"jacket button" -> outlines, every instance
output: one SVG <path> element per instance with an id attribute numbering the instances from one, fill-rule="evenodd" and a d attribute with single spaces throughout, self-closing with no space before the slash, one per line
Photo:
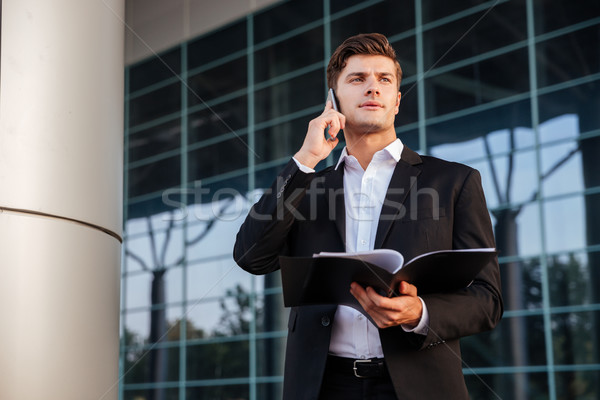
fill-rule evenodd
<path id="1" fill-rule="evenodd" d="M 326 327 L 330 325 L 330 318 L 326 315 L 324 316 L 322 316 L 321 321 L 322 326 Z"/>

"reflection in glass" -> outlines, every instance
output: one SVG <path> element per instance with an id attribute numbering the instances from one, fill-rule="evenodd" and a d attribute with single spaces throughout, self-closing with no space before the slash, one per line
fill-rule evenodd
<path id="1" fill-rule="evenodd" d="M 255 77 L 256 83 L 262 82 L 276 77 L 308 66 L 315 63 L 322 62 L 324 53 L 323 34 L 323 28 L 319 27 L 306 32 L 302 33 L 284 41 L 279 42 L 257 51 L 254 56 L 255 66 Z M 298 49 L 303 49 L 303 51 L 298 51 Z"/>
<path id="2" fill-rule="evenodd" d="M 550 304 L 554 307 L 589 304 L 593 301 L 591 295 L 594 284 L 591 279 L 587 253 L 565 253 L 547 257 L 549 283 L 550 297 Z"/>
<path id="3" fill-rule="evenodd" d="M 548 40 L 543 41 L 536 45 L 539 87 L 544 87 L 587 76 L 596 73 L 600 70 L 600 52 L 597 51 L 600 40 L 600 27 L 596 26 L 573 32 Z M 594 3 L 598 6 L 595 2 L 587 2 L 588 7 Z"/>
<path id="4" fill-rule="evenodd" d="M 138 90 L 167 79 L 175 77 L 175 74 L 180 74 L 181 70 L 181 53 L 179 47 L 174 49 L 160 54 L 160 56 L 150 58 L 150 59 L 137 64 L 131 67 L 129 73 L 129 93 L 133 93 Z"/>
<path id="5" fill-rule="evenodd" d="M 600 393 L 600 380 L 598 380 L 598 371 L 579 371 L 574 368 L 570 371 L 555 373 L 555 377 L 557 390 L 557 399 L 592 399 L 597 398 L 597 394 Z"/>
<path id="6" fill-rule="evenodd" d="M 177 149 L 181 146 L 181 128 L 179 118 L 166 123 L 131 134 L 128 139 L 129 149 L 129 162 L 133 162 L 155 155 Z"/>
<path id="7" fill-rule="evenodd" d="M 561 194 L 576 193 L 580 192 L 584 189 L 580 147 L 578 142 L 567 142 L 556 145 L 542 148 L 541 155 L 542 169 L 544 173 L 542 177 L 543 181 L 543 192 L 545 197 L 547 197 Z"/>
<path id="8" fill-rule="evenodd" d="M 534 373 L 508 372 L 501 374 L 487 374 L 471 373 L 467 369 L 465 372 L 465 379 L 469 392 L 470 400 L 511 399 L 511 400 L 524 399 L 549 399 L 548 377 L 546 373 Z M 522 382 L 529 392 L 522 393 L 516 398 L 514 392 L 515 382 Z"/>
<path id="9" fill-rule="evenodd" d="M 128 197 L 132 198 L 178 186 L 180 181 L 181 159 L 179 155 L 172 157 L 145 164 L 129 169 L 128 174 Z M 133 219 L 136 216 L 130 214 Z"/>
<path id="10" fill-rule="evenodd" d="M 202 386 L 194 387 L 193 384 L 186 388 L 186 399 L 249 399 L 249 384 L 238 385 L 229 385 L 225 384 L 217 386 Z"/>
<path id="11" fill-rule="evenodd" d="M 188 68 L 193 69 L 231 54 L 240 51 L 245 50 L 247 45 L 247 32 L 246 19 L 243 18 L 229 25 L 208 33 L 199 38 L 192 41 L 188 44 Z"/>
<path id="12" fill-rule="evenodd" d="M 331 23 L 331 44 L 334 49 L 344 40 L 349 37 L 360 33 L 377 32 L 385 35 L 393 40 L 393 36 L 397 34 L 409 31 L 415 27 L 415 19 L 414 2 L 410 1 L 382 1 L 364 9 L 338 19 L 334 19 Z M 331 7 L 334 11 L 337 9 L 348 7 L 348 0 L 333 0 Z M 394 46 L 401 61 L 408 55 L 403 52 L 401 47 Z M 414 57 L 410 62 L 414 65 Z"/>
<path id="13" fill-rule="evenodd" d="M 189 106 L 203 103 L 212 99 L 223 96 L 234 91 L 246 88 L 247 72 L 247 57 L 241 57 L 222 64 L 214 68 L 204 71 L 192 76 L 188 78 L 189 100 Z"/>
<path id="14" fill-rule="evenodd" d="M 218 136 L 224 134 L 231 134 L 241 137 L 245 137 L 240 131 L 247 127 L 247 96 L 241 96 L 216 105 L 211 106 L 189 114 L 188 119 L 189 138 L 188 142 L 191 144 Z M 189 103 L 195 103 L 199 100 L 192 95 L 189 99 Z"/>
<path id="15" fill-rule="evenodd" d="M 278 4 L 259 12 L 254 15 L 254 42 L 257 44 L 302 27 L 306 24 L 310 24 L 322 18 L 323 14 L 323 7 L 320 1 L 310 1 L 308 2 L 298 1 L 285 2 L 287 3 Z"/>
<path id="16" fill-rule="evenodd" d="M 544 208 L 546 243 L 547 248 L 550 253 L 562 252 L 572 250 L 579 250 L 585 247 L 586 243 L 586 238 L 585 234 L 586 226 L 584 197 L 579 195 L 546 202 Z"/>
<path id="17" fill-rule="evenodd" d="M 129 121 L 130 127 L 132 127 L 179 111 L 181 107 L 181 83 L 177 82 L 172 84 L 134 98 L 129 101 Z"/>
<path id="18" fill-rule="evenodd" d="M 249 342 L 246 340 L 227 340 L 229 341 L 215 342 L 198 345 L 191 345 L 187 347 L 187 380 L 193 380 L 219 379 L 232 378 L 247 377 L 249 373 Z"/>
<path id="19" fill-rule="evenodd" d="M 247 137 L 234 137 L 231 139 L 227 140 L 191 151 L 189 155 L 189 166 L 188 171 L 190 180 L 195 181 L 229 172 L 247 167 L 248 148 Z M 227 157 L 223 157 L 226 153 Z"/>
<path id="20" fill-rule="evenodd" d="M 266 88 L 255 92 L 255 102 L 256 122 L 259 123 L 310 107 L 315 105 L 324 106 L 326 96 L 325 87 L 323 79 L 324 73 L 322 70 L 317 70 Z"/>
<path id="21" fill-rule="evenodd" d="M 469 58 L 519 42 L 525 41 L 527 36 L 525 0 L 517 0 L 501 3 L 495 3 L 489 7 L 456 20 L 425 31 L 423 40 L 430 45 L 425 48 L 425 67 L 426 71 L 434 66 L 438 67 Z M 468 2 L 427 1 L 423 3 L 425 20 L 442 16 L 447 17 L 450 13 L 440 13 L 440 11 L 455 7 L 467 8 Z M 481 18 L 485 18 L 485 23 L 480 23 Z M 523 73 L 527 74 L 527 69 L 523 69 Z"/>
<path id="22" fill-rule="evenodd" d="M 265 128 L 255 132 L 255 144 L 254 149 L 256 153 L 256 161 L 261 163 L 282 158 L 287 157 L 299 150 L 302 144 L 308 128 L 308 123 L 312 116 L 306 116 Z"/>
<path id="23" fill-rule="evenodd" d="M 552 314 L 552 332 L 554 351 L 555 363 L 559 365 L 598 364 L 600 360 L 595 352 L 591 351 L 597 343 L 597 335 L 593 332 L 594 320 L 598 320 L 600 316 L 600 312 L 597 311 L 593 312 L 568 312 Z"/>
<path id="24" fill-rule="evenodd" d="M 426 94 L 429 104 L 427 111 L 427 117 L 434 117 L 470 108 L 479 105 L 508 98 L 529 91 L 529 78 L 526 72 L 528 63 L 527 49 L 520 49 L 511 52 L 430 77 L 425 80 Z M 514 74 L 515 70 L 525 71 L 520 74 Z"/>

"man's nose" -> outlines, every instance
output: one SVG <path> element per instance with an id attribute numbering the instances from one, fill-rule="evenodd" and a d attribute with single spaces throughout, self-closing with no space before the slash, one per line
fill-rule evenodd
<path id="1" fill-rule="evenodd" d="M 368 84 L 365 95 L 372 95 L 379 96 L 380 94 L 380 88 L 377 81 L 372 81 Z"/>

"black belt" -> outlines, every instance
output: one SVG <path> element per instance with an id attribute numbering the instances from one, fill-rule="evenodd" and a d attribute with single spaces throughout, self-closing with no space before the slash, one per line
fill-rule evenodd
<path id="1" fill-rule="evenodd" d="M 327 361 L 327 368 L 339 373 L 346 375 L 352 375 L 361 378 L 370 378 L 389 377 L 385 363 L 383 358 L 363 359 L 356 359 L 346 358 L 329 355 Z"/>

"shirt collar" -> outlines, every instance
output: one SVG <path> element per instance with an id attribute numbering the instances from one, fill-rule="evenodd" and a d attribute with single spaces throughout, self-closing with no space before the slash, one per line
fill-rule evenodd
<path id="1" fill-rule="evenodd" d="M 403 150 L 404 146 L 400 139 L 398 137 L 397 139 L 381 150 L 374 154 L 386 152 L 397 162 L 401 159 L 401 154 Z M 348 154 L 347 147 L 344 147 L 335 168 L 337 170 L 338 166 L 347 158 L 352 156 Z"/>

